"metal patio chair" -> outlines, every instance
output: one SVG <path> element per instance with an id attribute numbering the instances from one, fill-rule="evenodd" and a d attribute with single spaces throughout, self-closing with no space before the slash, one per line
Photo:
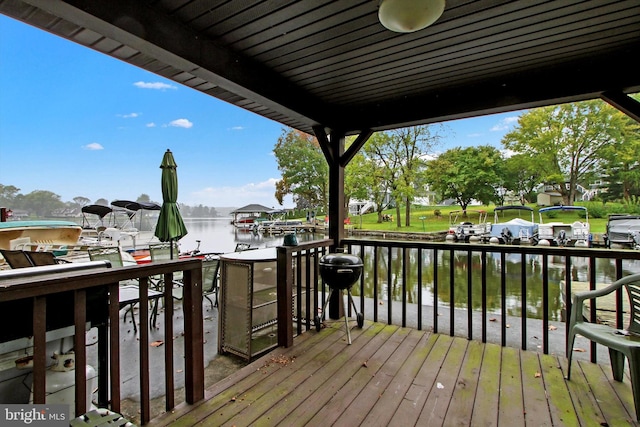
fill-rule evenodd
<path id="1" fill-rule="evenodd" d="M 211 253 L 209 254 L 204 254 L 203 263 L 203 272 L 202 276 L 203 286 L 203 296 L 211 303 L 211 307 L 218 307 L 219 274 L 220 262 L 219 257 L 220 253 Z M 215 298 L 215 305 L 209 296 L 214 294 Z"/>
<path id="2" fill-rule="evenodd" d="M 179 258 L 178 246 L 176 242 L 163 242 L 165 243 L 151 244 L 149 246 L 149 250 L 152 262 L 165 261 Z M 182 281 L 182 274 L 178 273 L 173 276 L 172 287 L 172 297 L 177 300 L 182 300 L 182 290 L 184 285 Z M 156 289 L 160 291 L 164 290 L 164 277 L 158 277 Z"/>
<path id="3" fill-rule="evenodd" d="M 134 332 L 137 332 L 137 326 L 134 314 L 134 307 L 140 301 L 139 294 L 139 284 L 135 281 L 128 281 L 120 284 L 119 289 L 119 293 L 120 309 L 127 307 L 122 320 L 126 322 L 127 313 L 131 313 L 131 316 Z M 91 261 L 104 260 L 110 261 L 112 267 L 123 267 L 124 264 L 120 248 L 116 246 L 110 246 L 106 247 L 89 248 L 88 252 Z M 158 311 L 158 301 L 162 296 L 162 292 L 149 287 L 147 291 L 149 300 L 152 304 L 152 308 L 150 318 L 150 326 L 155 327 Z"/>
<path id="4" fill-rule="evenodd" d="M 636 418 L 640 422 L 640 274 L 633 274 L 623 278 L 602 289 L 575 293 L 572 298 L 572 304 L 569 331 L 567 353 L 568 360 L 567 379 L 570 379 L 573 350 L 576 335 L 580 335 L 592 341 L 607 347 L 608 346 L 613 376 L 616 381 L 622 382 L 624 375 L 625 358 L 628 359 L 632 389 L 636 411 Z M 584 301 L 605 296 L 623 288 L 626 289 L 629 302 L 630 322 L 627 330 L 619 330 L 604 324 L 591 323 L 584 320 L 583 313 Z"/>

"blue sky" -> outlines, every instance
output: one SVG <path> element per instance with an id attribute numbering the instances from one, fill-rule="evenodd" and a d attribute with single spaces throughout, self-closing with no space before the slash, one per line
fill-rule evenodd
<path id="1" fill-rule="evenodd" d="M 221 207 L 238 207 L 253 203 L 279 207 L 274 195 L 276 181 L 281 177 L 272 150 L 285 126 L 125 63 L 25 24 L 0 15 L 0 184 L 17 186 L 24 195 L 35 190 L 47 190 L 58 194 L 64 202 L 79 196 L 87 197 L 93 202 L 99 198 L 136 200 L 141 194 L 148 194 L 153 201 L 161 202 L 160 165 L 165 149 L 171 149 L 178 165 L 180 203 Z M 489 144 L 499 147 L 502 136 L 515 125 L 519 112 L 447 122 L 441 151 L 451 147 Z M 292 200 L 287 198 L 284 207 L 293 207 Z"/>

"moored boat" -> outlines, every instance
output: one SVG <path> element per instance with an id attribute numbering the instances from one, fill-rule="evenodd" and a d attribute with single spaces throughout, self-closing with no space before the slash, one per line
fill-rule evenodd
<path id="1" fill-rule="evenodd" d="M 77 245 L 82 231 L 81 226 L 75 222 L 67 221 L 39 220 L 31 221 L 16 221 L 0 222 L 0 248 L 5 249 L 22 249 L 33 246 L 47 246 Z"/>
<path id="2" fill-rule="evenodd" d="M 536 245 L 538 239 L 538 226 L 534 221 L 534 210 L 528 206 L 516 205 L 507 205 L 505 206 L 499 206 L 494 209 L 494 222 L 491 226 L 488 238 L 490 243 L 497 244 Z M 500 222 L 500 216 L 509 211 L 518 211 L 519 216 L 507 221 Z M 522 211 L 529 214 L 530 221 L 520 217 Z"/>
<path id="3" fill-rule="evenodd" d="M 489 225 L 487 222 L 487 212 L 483 210 L 474 210 L 468 209 L 466 210 L 459 210 L 450 212 L 449 219 L 449 229 L 445 240 L 461 242 L 477 241 L 481 239 L 487 234 Z"/>
<path id="4" fill-rule="evenodd" d="M 582 206 L 553 206 L 539 209 L 539 217 L 540 219 L 538 227 L 539 245 L 552 246 L 573 246 L 588 247 L 590 240 L 590 228 L 587 208 Z M 584 221 L 575 221 L 571 223 L 553 222 L 544 223 L 543 215 L 558 211 L 563 212 L 572 211 L 584 214 Z"/>
<path id="5" fill-rule="evenodd" d="M 608 217 L 608 221 L 606 227 L 606 233 L 605 237 L 606 241 L 606 246 L 609 248 L 623 248 L 640 250 L 640 215 L 622 214 L 613 214 Z"/>

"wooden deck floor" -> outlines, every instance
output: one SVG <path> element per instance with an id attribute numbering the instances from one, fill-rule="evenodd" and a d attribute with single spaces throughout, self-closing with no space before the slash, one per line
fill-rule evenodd
<path id="1" fill-rule="evenodd" d="M 156 426 L 277 426 L 469 426 L 561 426 L 636 425 L 631 388 L 627 377 L 624 383 L 613 382 L 609 366 L 574 361 L 571 381 L 564 380 L 566 358 L 543 354 L 405 328 L 365 322 L 364 329 L 352 328 L 352 345 L 347 345 L 344 321 L 331 322 L 320 334 L 313 331 L 296 338 L 292 348 L 279 348 L 259 359 L 207 390 L 205 400 L 193 405 L 181 405 L 174 412 L 161 415 L 149 424 Z"/>

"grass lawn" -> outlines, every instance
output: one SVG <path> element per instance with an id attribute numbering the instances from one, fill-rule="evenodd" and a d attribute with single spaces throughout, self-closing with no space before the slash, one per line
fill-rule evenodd
<path id="1" fill-rule="evenodd" d="M 349 218 L 354 229 L 414 232 L 435 232 L 448 230 L 450 225 L 450 212 L 461 210 L 459 206 L 417 206 L 411 209 L 411 225 L 406 228 L 405 223 L 404 208 L 401 209 L 401 227 L 398 227 L 395 209 L 384 210 L 384 214 L 393 215 L 393 220 L 378 223 L 378 213 L 370 213 Z M 577 221 L 584 221 L 577 212 L 558 212 L 554 218 L 543 217 L 543 223 L 554 222 L 571 223 Z M 478 223 L 478 216 L 471 211 L 485 210 L 487 214 L 487 221 L 494 223 L 494 205 L 489 206 L 468 206 L 469 222 Z M 594 218 L 589 216 L 590 229 L 594 233 L 605 233 L 607 218 Z M 499 222 L 504 222 L 517 217 L 527 220 L 531 220 L 529 212 L 507 211 L 505 215 L 500 215 Z M 534 222 L 539 223 L 538 207 L 534 205 L 528 205 L 534 209 Z M 457 223 L 464 221 L 463 217 L 458 217 Z M 436 210 L 440 210 L 440 216 L 435 215 Z"/>

